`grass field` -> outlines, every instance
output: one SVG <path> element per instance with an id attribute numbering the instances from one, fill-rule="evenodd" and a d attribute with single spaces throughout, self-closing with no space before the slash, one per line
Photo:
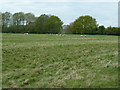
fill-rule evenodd
<path id="1" fill-rule="evenodd" d="M 3 62 L 2 61 L 3 67 L 2 65 L 3 73 L 3 88 L 9 87 L 30 88 L 52 88 L 56 87 L 73 88 L 117 88 L 118 86 L 118 38 L 117 36 L 93 35 L 87 35 L 87 37 L 80 37 L 80 35 L 62 35 L 64 36 L 45 34 L 31 34 L 27 35 L 21 34 L 3 34 L 3 40 L 2 44 L 3 44 L 2 50 Z"/>
<path id="2" fill-rule="evenodd" d="M 0 90 L 2 89 L 2 54 L 0 57 Z M 1 50 L 0 53 L 2 53 Z"/>

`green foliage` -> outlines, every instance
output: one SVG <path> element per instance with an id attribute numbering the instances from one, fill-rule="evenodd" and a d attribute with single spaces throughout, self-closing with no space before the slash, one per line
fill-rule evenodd
<path id="1" fill-rule="evenodd" d="M 50 16 L 48 19 L 47 23 L 46 24 L 46 29 L 47 27 L 46 32 L 49 33 L 54 33 L 52 34 L 57 33 L 59 33 L 61 31 L 63 22 L 56 16 Z"/>
<path id="2" fill-rule="evenodd" d="M 104 34 L 105 27 L 102 25 L 103 26 L 99 26 L 98 31 L 99 34 Z"/>
<path id="3" fill-rule="evenodd" d="M 35 18 L 36 19 L 34 14 L 30 13 L 27 13 L 24 15 L 26 24 L 24 25 L 29 25 L 31 23 L 35 22 Z"/>
<path id="4" fill-rule="evenodd" d="M 62 28 L 62 24 L 63 24 L 61 20 L 56 16 L 49 16 L 44 14 L 39 17 L 38 18 L 35 23 L 36 29 L 38 34 L 39 33 L 59 33 Z"/>
<path id="5" fill-rule="evenodd" d="M 50 16 L 44 14 L 40 16 L 40 18 L 39 16 L 35 22 L 35 29 L 37 33 L 45 33 L 47 20 L 49 17 Z"/>
<path id="6" fill-rule="evenodd" d="M 72 27 L 73 23 L 68 24 L 70 25 L 64 25 L 63 27 L 64 33 L 68 34 L 72 34 Z"/>
<path id="7" fill-rule="evenodd" d="M 17 12 L 19 13 L 15 13 L 13 16 L 13 24 L 17 26 L 20 25 L 24 25 L 24 23 L 25 17 L 23 12 Z"/>
<path id="8" fill-rule="evenodd" d="M 93 29 L 94 30 L 97 26 L 97 24 L 96 19 L 95 19 L 90 16 L 81 16 L 73 22 L 72 31 L 74 33 L 78 34 L 78 33 L 82 34 L 87 33 L 91 33 Z"/>
<path id="9" fill-rule="evenodd" d="M 27 24 L 25 28 L 26 30 L 25 31 L 29 33 L 36 33 L 35 23 L 33 22 L 31 24 L 30 22 L 28 26 Z"/>
<path id="10" fill-rule="evenodd" d="M 3 13 L 3 21 L 6 21 L 6 19 L 4 20 L 5 17 L 7 17 L 9 22 L 8 21 L 9 26 L 8 24 L 5 28 L 4 26 L 6 25 L 3 25 L 3 29 L 2 32 L 7 33 L 22 33 L 29 32 L 34 33 L 35 31 L 34 32 L 35 28 L 35 27 L 34 23 L 36 19 L 37 18 L 33 15 L 35 14 L 29 13 L 24 14 L 23 12 L 14 13 L 13 15 L 11 14 L 7 12 L 8 13 Z M 10 18 L 10 14 L 11 15 L 12 15 L 11 17 L 13 18 Z M 12 24 L 9 24 L 10 22 L 10 20 Z"/>
<path id="11" fill-rule="evenodd" d="M 108 35 L 120 35 L 119 31 L 120 33 L 120 27 L 114 27 L 108 26 L 110 27 L 107 27 L 104 33 Z"/>
<path id="12" fill-rule="evenodd" d="M 111 35 L 120 35 L 119 32 L 120 28 L 116 27 L 111 27 L 111 26 L 106 28 L 102 25 L 103 26 L 98 26 L 96 19 L 92 17 L 87 15 L 88 16 L 81 16 L 73 22 L 68 25 L 63 25 L 63 23 L 60 19 L 59 17 L 53 15 L 49 15 L 43 14 L 41 16 L 37 17 L 35 17 L 35 15 L 31 13 L 27 13 L 19 12 L 13 14 L 13 15 L 9 12 L 4 12 L 6 13 L 2 13 L 2 32 L 5 33 L 27 33 L 25 32 L 32 33 L 51 34 L 61 33 L 72 34 L 94 34 Z"/>
<path id="13" fill-rule="evenodd" d="M 7 30 L 7 26 L 8 27 L 12 25 L 12 14 L 9 12 L 4 12 L 6 13 L 2 13 L 2 26 L 3 30 Z"/>
<path id="14" fill-rule="evenodd" d="M 99 35 L 87 35 L 87 37 L 80 37 L 80 35 L 68 35 L 68 34 L 61 36 L 53 34 L 30 34 L 26 35 L 22 34 L 3 34 L 2 37 L 3 41 L 2 42 L 2 74 L 2 87 L 5 88 L 118 88 L 118 38 L 117 36 Z"/>

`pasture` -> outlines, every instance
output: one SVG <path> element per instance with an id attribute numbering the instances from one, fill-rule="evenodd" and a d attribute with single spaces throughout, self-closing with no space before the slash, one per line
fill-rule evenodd
<path id="1" fill-rule="evenodd" d="M 11 87 L 16 88 L 117 88 L 118 86 L 118 37 L 116 36 L 98 35 L 88 35 L 85 37 L 80 37 L 80 35 L 66 35 L 44 34 L 27 34 L 29 35 L 21 34 L 3 34 L 2 37 L 2 59 L 2 77 L 3 75 L 2 81 L 3 79 L 2 84 L 3 88 Z"/>

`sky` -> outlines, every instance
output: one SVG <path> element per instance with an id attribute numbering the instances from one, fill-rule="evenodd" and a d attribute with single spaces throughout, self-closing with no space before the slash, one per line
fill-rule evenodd
<path id="1" fill-rule="evenodd" d="M 78 18 L 78 17 L 86 15 L 89 15 L 96 19 L 98 24 L 100 25 L 104 25 L 106 27 L 111 26 L 115 27 L 118 26 L 118 1 L 120 0 L 0 0 L 0 12 L 5 12 L 7 11 L 12 13 L 13 15 L 16 12 L 23 12 L 27 13 L 30 12 L 34 14 L 38 17 L 39 16 L 42 14 L 56 15 L 57 16 L 65 23 L 63 24 L 68 24 L 72 22 Z"/>

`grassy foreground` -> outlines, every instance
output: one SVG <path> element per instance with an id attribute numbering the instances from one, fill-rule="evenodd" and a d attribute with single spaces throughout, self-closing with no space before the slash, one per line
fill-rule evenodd
<path id="1" fill-rule="evenodd" d="M 0 90 L 2 90 L 2 54 L 0 57 Z M 2 53 L 1 50 L 0 53 Z"/>
<path id="2" fill-rule="evenodd" d="M 62 35 L 64 36 L 45 34 L 31 34 L 27 35 L 21 34 L 3 34 L 3 41 L 2 52 L 3 60 L 2 64 L 3 64 L 2 68 L 3 76 L 3 88 L 9 87 L 30 88 L 52 88 L 56 87 L 73 88 L 117 88 L 118 86 L 118 37 L 116 36 L 94 35 L 87 35 L 87 37 L 80 37 L 80 35 Z"/>

